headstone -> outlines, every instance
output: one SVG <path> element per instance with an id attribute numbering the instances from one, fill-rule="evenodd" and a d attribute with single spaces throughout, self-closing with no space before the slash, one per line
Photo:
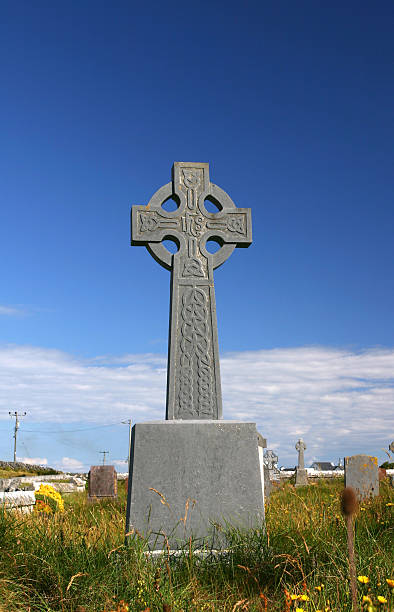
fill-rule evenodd
<path id="1" fill-rule="evenodd" d="M 248 247 L 251 243 L 251 209 L 237 208 L 229 196 L 209 180 L 209 164 L 176 162 L 173 167 L 172 181 L 159 189 L 153 196 L 147 206 L 132 206 L 132 245 L 146 246 L 157 262 L 171 271 L 171 295 L 166 420 L 133 425 L 132 436 L 126 528 L 128 534 L 134 529 L 146 536 L 150 546 L 159 549 L 168 544 L 172 548 L 182 547 L 189 537 L 202 538 L 211 545 L 223 545 L 222 527 L 228 521 L 238 526 L 260 526 L 264 515 L 263 493 L 260 476 L 256 424 L 247 422 L 223 421 L 213 271 L 227 260 L 236 247 Z M 208 240 L 216 240 L 222 247 L 213 255 L 205 248 Z M 171 238 L 179 248 L 173 255 L 162 242 Z M 166 203 L 171 198 L 178 208 L 169 213 Z M 205 201 L 217 208 L 217 212 L 210 212 Z"/>
<path id="2" fill-rule="evenodd" d="M 279 480 L 280 473 L 277 467 L 278 461 L 278 457 L 271 448 L 264 451 L 264 464 L 268 471 L 270 481 L 275 480 Z"/>
<path id="3" fill-rule="evenodd" d="M 345 467 L 345 487 L 352 487 L 355 491 L 359 501 L 375 496 L 379 495 L 378 461 L 376 457 L 365 455 L 353 455 L 355 456 L 345 457 L 344 463 Z"/>
<path id="4" fill-rule="evenodd" d="M 117 495 L 117 475 L 114 466 L 108 465 L 100 465 L 98 466 L 91 466 L 89 473 L 89 485 L 88 500 L 92 501 L 96 499 L 107 498 L 115 498 Z"/>
<path id="5" fill-rule="evenodd" d="M 394 442 L 393 440 L 390 444 L 389 449 L 391 453 L 394 453 Z"/>
<path id="6" fill-rule="evenodd" d="M 295 446 L 295 447 L 298 452 L 298 465 L 296 469 L 295 478 L 295 487 L 302 486 L 307 486 L 308 484 L 307 472 L 304 465 L 304 452 L 307 448 L 306 445 L 302 439 L 299 439 Z"/>

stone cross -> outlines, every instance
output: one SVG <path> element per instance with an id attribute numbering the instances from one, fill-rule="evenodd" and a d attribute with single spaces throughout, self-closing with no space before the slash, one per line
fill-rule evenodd
<path id="1" fill-rule="evenodd" d="M 147 206 L 132 206 L 132 246 L 145 246 L 158 263 L 171 271 L 171 290 L 166 419 L 222 419 L 222 405 L 217 326 L 213 271 L 227 260 L 236 247 L 247 247 L 252 243 L 250 209 L 237 208 L 227 193 L 209 181 L 209 163 L 174 162 L 172 181 L 160 188 L 152 197 Z M 205 248 L 208 240 L 216 241 L 222 247 L 213 255 Z M 168 238 L 177 244 L 178 251 L 172 254 L 163 243 Z M 177 204 L 177 210 L 169 212 L 162 206 L 171 199 Z M 217 206 L 218 212 L 210 212 L 205 205 L 206 200 Z"/>
<path id="2" fill-rule="evenodd" d="M 298 468 L 300 469 L 304 469 L 304 450 L 306 450 L 306 445 L 302 439 L 299 439 L 295 446 L 295 447 L 298 452 Z"/>
<path id="3" fill-rule="evenodd" d="M 268 468 L 271 471 L 275 469 L 277 465 L 278 460 L 278 456 L 275 454 L 273 450 L 269 449 L 267 449 L 264 453 L 264 463 Z"/>

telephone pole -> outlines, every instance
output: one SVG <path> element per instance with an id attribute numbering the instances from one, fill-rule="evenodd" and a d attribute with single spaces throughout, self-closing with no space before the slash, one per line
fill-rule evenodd
<path id="1" fill-rule="evenodd" d="M 106 454 L 109 454 L 109 451 L 100 451 L 101 454 L 103 454 L 103 467 L 105 464 Z"/>
<path id="2" fill-rule="evenodd" d="M 15 464 L 16 460 L 16 453 L 17 437 L 17 433 L 19 426 L 19 421 L 18 417 L 21 416 L 26 416 L 26 412 L 20 415 L 16 410 L 14 413 L 9 412 L 10 417 L 15 417 L 14 438 L 14 458 L 13 460 Z"/>
<path id="3" fill-rule="evenodd" d="M 124 424 L 129 424 L 129 438 L 128 457 L 128 471 L 130 471 L 130 463 L 131 445 L 131 435 L 132 429 L 131 425 L 132 421 L 133 420 L 129 419 L 121 422 Z"/>

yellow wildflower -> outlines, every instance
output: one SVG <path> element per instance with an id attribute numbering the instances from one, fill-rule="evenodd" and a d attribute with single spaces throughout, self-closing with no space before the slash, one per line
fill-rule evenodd
<path id="1" fill-rule="evenodd" d="M 358 581 L 363 584 L 365 584 L 369 583 L 369 578 L 366 576 L 361 575 L 357 577 Z"/>
<path id="2" fill-rule="evenodd" d="M 386 504 L 386 506 L 391 507 L 389 506 L 394 506 L 394 503 L 389 502 L 389 503 Z"/>
<path id="3" fill-rule="evenodd" d="M 378 595 L 377 598 L 380 604 L 381 603 L 387 603 L 387 599 L 385 597 Z"/>
<path id="4" fill-rule="evenodd" d="M 316 590 L 320 592 L 324 587 L 324 584 L 321 584 L 317 586 L 316 585 L 315 590 Z"/>
<path id="5" fill-rule="evenodd" d="M 394 579 L 391 579 L 387 578 L 386 581 L 389 587 L 393 588 L 394 586 Z"/>
<path id="6" fill-rule="evenodd" d="M 291 594 L 290 596 L 291 600 L 298 600 L 300 596 L 295 594 Z"/>
<path id="7" fill-rule="evenodd" d="M 364 603 L 367 603 L 372 604 L 372 601 L 370 597 L 364 595 L 362 599 L 363 604 Z"/>
<path id="8" fill-rule="evenodd" d="M 303 593 L 300 597 L 300 600 L 305 601 L 309 601 L 309 599 L 308 595 L 304 594 Z"/>
<path id="9" fill-rule="evenodd" d="M 305 608 L 296 608 L 296 612 L 305 612 L 304 609 Z"/>

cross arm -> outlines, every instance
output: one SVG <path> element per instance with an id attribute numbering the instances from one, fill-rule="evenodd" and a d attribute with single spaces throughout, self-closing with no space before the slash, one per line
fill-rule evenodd
<path id="1" fill-rule="evenodd" d="M 147 206 L 132 206 L 131 213 L 131 246 L 147 246 L 149 242 L 161 242 L 168 235 L 174 236 L 174 232 L 178 233 L 179 227 L 179 220 L 175 219 L 167 218 L 162 215 L 156 210 L 152 210 Z"/>

